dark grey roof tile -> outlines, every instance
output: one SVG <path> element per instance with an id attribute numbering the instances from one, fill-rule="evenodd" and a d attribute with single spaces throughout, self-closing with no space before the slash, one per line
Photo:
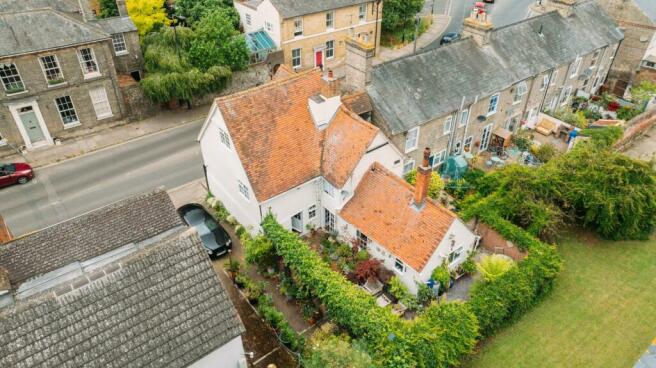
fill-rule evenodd
<path id="1" fill-rule="evenodd" d="M 270 0 L 283 18 L 288 18 L 319 12 L 370 2 L 370 0 Z"/>

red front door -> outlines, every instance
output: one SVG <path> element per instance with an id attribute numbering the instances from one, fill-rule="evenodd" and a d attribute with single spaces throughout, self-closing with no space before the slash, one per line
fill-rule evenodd
<path id="1" fill-rule="evenodd" d="M 321 51 L 315 51 L 315 66 L 323 66 L 323 52 Z"/>

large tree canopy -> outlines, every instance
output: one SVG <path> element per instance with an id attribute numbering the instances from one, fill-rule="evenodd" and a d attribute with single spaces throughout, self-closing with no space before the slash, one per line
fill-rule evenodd
<path id="1" fill-rule="evenodd" d="M 185 17 L 189 25 L 193 25 L 198 22 L 208 13 L 218 9 L 224 9 L 229 17 L 231 22 L 236 28 L 239 24 L 239 16 L 233 5 L 233 0 L 176 0 L 175 7 L 176 15 Z"/>
<path id="2" fill-rule="evenodd" d="M 169 22 L 162 0 L 127 0 L 126 4 L 128 13 L 138 30 L 140 36 L 143 37 L 150 32 L 154 30 L 158 30 L 165 26 L 168 26 Z"/>
<path id="3" fill-rule="evenodd" d="M 243 69 L 247 66 L 249 58 L 249 52 L 244 37 L 233 27 L 229 12 L 224 9 L 216 9 L 206 13 L 204 17 L 196 24 L 189 51 L 189 57 L 192 64 L 202 69 L 207 69 L 212 66 L 217 65 L 223 65 L 228 66 L 233 70 L 239 70 Z"/>
<path id="4" fill-rule="evenodd" d="M 382 24 L 383 30 L 391 32 L 398 30 L 413 24 L 415 15 L 422 10 L 424 4 L 424 0 L 386 0 L 384 3 L 384 7 Z"/>
<path id="5" fill-rule="evenodd" d="M 114 17 L 119 15 L 118 9 L 117 5 L 116 0 L 99 0 L 98 2 L 99 12 L 98 17 L 103 18 Z"/>

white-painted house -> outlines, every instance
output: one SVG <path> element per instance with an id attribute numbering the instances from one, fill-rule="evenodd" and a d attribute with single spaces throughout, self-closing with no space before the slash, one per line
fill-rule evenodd
<path id="1" fill-rule="evenodd" d="M 414 189 L 400 178 L 403 156 L 378 128 L 365 121 L 342 104 L 339 92 L 339 82 L 330 75 L 323 77 L 317 69 L 271 81 L 265 85 L 216 100 L 199 136 L 209 189 L 238 221 L 255 233 L 259 232 L 261 220 L 271 211 L 287 229 L 303 234 L 313 227 L 321 227 L 346 239 L 367 238 L 373 241 L 367 248 L 373 256 L 383 259 L 388 268 L 395 269 L 412 291 L 416 290 L 415 283 L 428 281 L 433 268 L 450 255 L 459 252 L 463 255 L 452 259 L 454 267 L 466 258 L 464 254 L 474 246 L 476 237 L 450 212 L 426 197 L 427 183 L 421 186 L 418 207 L 414 203 Z M 388 237 L 369 224 L 392 230 L 394 237 Z M 371 185 L 380 177 L 385 186 Z M 415 262 L 416 257 L 426 258 L 425 262 Z M 395 267 L 397 259 L 404 267 Z M 410 221 L 401 224 L 402 218 Z M 417 245 L 423 247 L 415 251 Z"/>

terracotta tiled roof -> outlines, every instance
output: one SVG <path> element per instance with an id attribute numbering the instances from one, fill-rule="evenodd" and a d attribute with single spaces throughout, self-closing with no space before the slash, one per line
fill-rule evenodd
<path id="1" fill-rule="evenodd" d="M 371 167 L 358 186 L 353 197 L 341 211 L 340 216 L 371 239 L 385 248 L 391 253 L 418 272 L 421 272 L 456 218 L 454 214 L 442 206 L 429 199 L 421 210 L 414 209 L 413 200 L 414 187 L 410 185 L 378 163 L 374 163 Z"/>
<path id="2" fill-rule="evenodd" d="M 316 128 L 308 106 L 308 98 L 319 93 L 321 88 L 321 74 L 317 69 L 306 72 L 298 73 L 255 88 L 216 100 L 258 201 L 264 201 L 304 183 L 323 174 L 336 186 L 340 186 L 345 182 L 378 130 L 341 106 L 327 129 L 321 130 Z M 324 150 L 324 140 L 327 144 Z"/>
<path id="3" fill-rule="evenodd" d="M 296 73 L 295 72 L 292 68 L 291 68 L 285 64 L 281 64 L 278 68 L 273 77 L 273 80 L 277 80 L 286 78 Z"/>
<path id="4" fill-rule="evenodd" d="M 353 170 L 364 154 L 378 132 L 377 128 L 361 119 L 356 115 L 342 106 L 338 111 L 326 131 L 323 146 L 322 166 L 321 167 L 323 176 L 337 188 L 341 188 L 346 182 L 351 175 Z"/>

